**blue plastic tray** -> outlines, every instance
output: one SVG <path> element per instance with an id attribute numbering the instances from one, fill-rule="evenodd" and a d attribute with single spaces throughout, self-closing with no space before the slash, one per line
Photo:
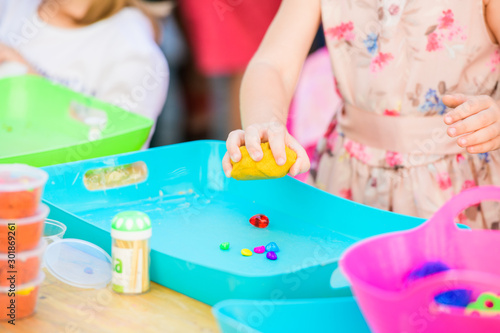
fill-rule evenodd
<path id="1" fill-rule="evenodd" d="M 244 182 L 226 179 L 220 163 L 225 152 L 225 143 L 216 141 L 200 141 L 152 149 L 144 151 L 54 166 L 45 168 L 50 176 L 43 199 L 51 208 L 51 218 L 63 221 L 68 227 L 66 237 L 80 238 L 94 243 L 110 252 L 110 221 L 115 214 L 125 210 L 140 210 L 148 214 L 153 222 L 151 279 L 158 283 L 211 305 L 226 299 L 258 299 L 330 297 L 351 295 L 349 287 L 330 288 L 330 279 L 341 253 L 354 242 L 373 235 L 417 226 L 422 220 L 373 209 L 329 194 L 302 183 L 290 177 L 274 180 Z M 147 165 L 149 174 L 147 180 L 141 183 L 102 191 L 88 191 L 83 184 L 83 175 L 90 169 L 128 164 L 141 161 Z M 281 249 L 277 261 L 269 261 L 262 253 L 244 258 L 239 252 L 244 248 L 251 249 L 275 241 Z M 267 229 L 254 228 L 248 221 L 254 214 L 266 214 L 271 221 Z M 220 251 L 220 242 L 231 242 L 230 251 Z"/>
<path id="2" fill-rule="evenodd" d="M 218 322 L 220 328 L 223 333 L 255 333 L 302 332 L 312 332 L 319 333 L 324 332 L 347 333 L 369 333 L 370 331 L 353 297 L 340 298 L 305 300 L 228 300 L 217 304 L 213 307 L 212 311 Z"/>

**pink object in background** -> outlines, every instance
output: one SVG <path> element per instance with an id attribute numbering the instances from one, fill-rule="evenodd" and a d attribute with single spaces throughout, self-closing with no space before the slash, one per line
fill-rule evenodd
<path id="1" fill-rule="evenodd" d="M 328 126 L 336 112 L 342 108 L 342 98 L 338 95 L 331 66 L 331 62 L 328 51 L 325 47 L 315 52 L 306 59 L 302 71 L 290 109 L 287 126 L 289 133 L 296 138 L 301 145 L 305 148 L 308 154 L 311 159 L 317 143 L 327 130 Z M 307 178 L 308 174 L 297 175 L 296 179 L 303 181 Z"/>
<path id="2" fill-rule="evenodd" d="M 281 3 L 281 0 L 183 0 L 177 2 L 184 21 L 188 39 L 191 45 L 195 62 L 199 70 L 206 75 L 226 75 L 243 72 L 260 44 Z"/>
<path id="3" fill-rule="evenodd" d="M 472 298 L 474 302 L 480 293 L 489 292 L 500 295 L 500 256 L 492 254 L 500 243 L 500 232 L 495 230 L 460 230 L 454 223 L 455 217 L 469 207 L 488 200 L 500 200 L 500 187 L 487 186 L 467 189 L 450 200 L 428 221 L 415 229 L 376 236 L 359 242 L 347 250 L 340 262 L 340 268 L 352 284 L 352 289 L 364 316 L 374 333 L 421 332 L 431 333 L 450 332 L 500 332 L 500 317 L 476 313 L 467 313 L 463 308 L 439 306 L 433 299 L 437 294 L 453 289 L 472 290 Z M 439 261 L 449 266 L 450 270 L 408 283 L 407 278 L 410 272 L 428 262 Z"/>

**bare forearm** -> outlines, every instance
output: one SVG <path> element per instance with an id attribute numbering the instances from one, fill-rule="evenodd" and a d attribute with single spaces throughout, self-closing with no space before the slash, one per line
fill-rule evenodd
<path id="1" fill-rule="evenodd" d="M 235 130 L 230 133 L 226 142 L 227 152 L 223 160 L 223 165 L 226 175 L 230 176 L 232 168 L 232 162 L 238 162 L 241 158 L 240 146 L 245 146 L 251 158 L 255 161 L 259 161 L 264 157 L 260 142 L 268 142 L 277 164 L 282 166 L 286 161 L 286 146 L 296 152 L 298 158 L 290 170 L 290 174 L 295 175 L 308 169 L 310 165 L 306 150 L 286 131 L 286 123 L 289 105 L 304 61 L 318 28 L 320 19 L 320 0 L 283 0 L 280 8 L 257 52 L 247 68 L 243 80 L 240 95 L 240 105 L 243 130 Z"/>
<path id="2" fill-rule="evenodd" d="M 273 65 L 257 61 L 251 63 L 246 72 L 242 83 L 241 94 L 241 113 L 243 129 L 253 124 L 278 121 L 284 124 L 286 123 L 288 108 L 293 92 L 286 88 L 280 73 Z"/>
<path id="3" fill-rule="evenodd" d="M 287 118 L 288 108 L 304 61 L 318 28 L 320 20 L 320 0 L 283 0 L 282 4 L 258 50 L 246 70 L 241 89 L 241 110 L 243 129 L 254 124 L 278 121 L 284 124 Z"/>

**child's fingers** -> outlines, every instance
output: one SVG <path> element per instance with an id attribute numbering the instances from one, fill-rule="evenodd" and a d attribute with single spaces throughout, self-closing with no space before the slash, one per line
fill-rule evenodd
<path id="1" fill-rule="evenodd" d="M 308 157 L 304 158 L 300 157 L 298 157 L 296 161 L 292 167 L 290 169 L 289 174 L 293 177 L 297 176 L 299 174 L 304 173 L 308 171 L 310 167 L 310 163 Z"/>
<path id="2" fill-rule="evenodd" d="M 297 159 L 291 168 L 289 172 L 290 176 L 295 176 L 301 173 L 307 172 L 310 167 L 310 163 L 309 158 L 305 150 L 291 135 L 287 134 L 286 137 L 287 138 L 286 143 L 290 149 L 294 150 L 297 155 Z"/>
<path id="3" fill-rule="evenodd" d="M 226 141 L 226 147 L 229 154 L 229 157 L 235 162 L 239 162 L 241 158 L 241 153 L 239 147 L 245 144 L 245 132 L 242 130 L 237 130 L 230 132 Z"/>
<path id="4" fill-rule="evenodd" d="M 277 123 L 272 123 L 268 130 L 267 137 L 271 150 L 277 164 L 280 165 L 284 165 L 286 162 L 285 138 L 286 132 L 285 127 L 281 124 Z"/>
<path id="5" fill-rule="evenodd" d="M 452 95 L 445 95 L 441 98 L 446 107 L 451 108 L 455 108 L 465 102 L 465 101 L 470 97 L 463 94 L 456 94 Z"/>
<path id="6" fill-rule="evenodd" d="M 246 129 L 245 134 L 245 145 L 250 156 L 254 161 L 260 161 L 263 157 L 263 152 L 261 146 L 261 135 L 259 127 L 252 125 Z"/>
<path id="7" fill-rule="evenodd" d="M 460 146 L 464 148 L 479 145 L 485 143 L 494 139 L 500 135 L 500 127 L 498 123 L 495 123 L 491 125 L 481 129 L 471 134 L 462 137 L 457 140 L 457 142 Z"/>
<path id="8" fill-rule="evenodd" d="M 230 161 L 229 153 L 227 151 L 223 158 L 222 163 L 223 169 L 226 176 L 226 177 L 230 178 L 231 176 L 232 169 L 232 165 Z"/>
<path id="9" fill-rule="evenodd" d="M 474 96 L 467 99 L 467 100 L 458 106 L 453 110 L 448 112 L 445 116 L 444 120 L 446 124 L 450 125 L 460 120 L 462 120 L 470 116 L 486 109 L 490 107 L 494 103 L 493 99 L 489 96 Z"/>
<path id="10" fill-rule="evenodd" d="M 24 62 L 22 58 L 15 52 L 9 47 L 3 44 L 0 44 L 0 63 L 10 61 L 16 61 L 22 63 Z"/>
<path id="11" fill-rule="evenodd" d="M 468 117 L 463 120 L 457 122 L 448 128 L 447 132 L 449 136 L 454 137 L 473 132 L 479 130 L 488 126 L 495 123 L 498 117 L 493 109 L 490 108 L 478 113 L 472 115 Z"/>
<path id="12" fill-rule="evenodd" d="M 496 137 L 496 138 L 487 142 L 477 145 L 471 146 L 467 148 L 467 151 L 472 154 L 486 153 L 500 148 L 500 137 Z"/>

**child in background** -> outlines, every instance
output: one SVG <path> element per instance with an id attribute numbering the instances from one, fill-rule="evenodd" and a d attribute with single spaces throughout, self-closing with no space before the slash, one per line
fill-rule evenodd
<path id="1" fill-rule="evenodd" d="M 182 72 L 186 63 L 188 56 L 188 52 L 185 39 L 179 27 L 175 12 L 176 4 L 171 0 L 148 0 L 143 3 L 147 6 L 149 12 L 159 20 L 161 28 L 161 41 L 159 45 L 167 60 L 169 67 L 169 84 L 167 94 L 167 99 L 160 115 L 157 120 L 155 133 L 151 141 L 151 146 L 155 147 L 178 143 L 185 141 L 186 125 L 188 117 L 187 107 L 182 84 L 185 74 Z"/>
<path id="2" fill-rule="evenodd" d="M 26 64 L 28 72 L 41 75 L 57 83 L 65 85 L 71 89 L 111 103 L 154 120 L 158 117 L 165 101 L 168 82 L 168 67 L 164 56 L 154 40 L 159 40 L 159 30 L 156 22 L 145 13 L 140 2 L 132 0 L 0 0 L 0 63 L 15 62 Z"/>
<path id="3" fill-rule="evenodd" d="M 320 0 L 284 0 L 282 5 L 265 38 L 246 71 L 241 90 L 241 106 L 243 129 L 231 132 L 227 140 L 228 153 L 223 160 L 224 170 L 229 177 L 232 168 L 230 160 L 239 161 L 241 156 L 238 146 L 245 145 L 255 161 L 262 159 L 261 141 L 268 141 L 279 166 L 285 163 L 285 145 L 296 151 L 298 158 L 290 172 L 293 176 L 309 169 L 310 163 L 305 151 L 286 130 L 287 111 L 301 67 L 317 28 L 322 19 L 338 90 L 344 101 L 344 111 L 333 120 L 317 149 L 317 159 L 313 159 L 311 183 L 334 194 L 365 204 L 399 213 L 428 218 L 445 202 L 460 191 L 477 185 L 500 185 L 500 115 L 498 82 L 500 77 L 500 0 L 382 0 L 344 1 Z M 459 221 L 473 228 L 499 229 L 500 207 L 497 202 L 486 202 L 468 209 L 459 216 Z"/>

